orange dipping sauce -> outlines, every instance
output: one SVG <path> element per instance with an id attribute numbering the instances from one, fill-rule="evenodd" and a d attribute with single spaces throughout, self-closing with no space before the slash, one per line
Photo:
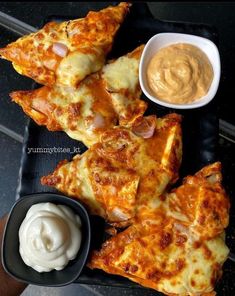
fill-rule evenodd
<path id="1" fill-rule="evenodd" d="M 214 75 L 212 66 L 206 54 L 199 48 L 193 45 L 185 43 L 178 43 L 160 49 L 151 59 L 147 68 L 147 81 L 150 88 L 154 95 L 160 100 L 176 104 L 187 104 L 197 100 L 206 95 L 211 85 Z"/>

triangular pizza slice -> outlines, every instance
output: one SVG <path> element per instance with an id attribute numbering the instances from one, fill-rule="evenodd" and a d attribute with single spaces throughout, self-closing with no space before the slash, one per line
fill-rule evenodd
<path id="1" fill-rule="evenodd" d="M 163 192 L 169 183 L 174 182 L 177 178 L 182 153 L 181 138 L 180 116 L 172 114 L 158 119 L 154 116 L 143 117 L 141 121 L 135 123 L 132 129 L 118 126 L 108 130 L 102 134 L 100 142 L 93 145 L 84 154 L 76 156 L 71 162 L 63 163 L 57 167 L 55 171 L 51 174 L 42 178 L 42 184 L 55 187 L 60 191 L 70 196 L 81 200 L 88 208 L 91 214 L 97 214 L 103 217 L 109 222 L 118 223 L 123 222 L 129 224 L 135 216 L 138 208 L 147 206 L 149 196 L 154 197 L 159 197 Z"/>
<path id="2" fill-rule="evenodd" d="M 191 213 L 193 211 L 194 201 L 192 204 L 191 190 L 185 185 L 176 190 L 178 198 L 181 202 L 174 203 L 174 199 L 171 206 L 174 204 L 174 211 L 178 214 L 173 216 L 168 203 L 163 199 L 155 209 L 149 207 L 149 212 L 146 211 L 144 216 L 140 217 L 136 217 L 135 223 L 122 232 L 111 238 L 104 243 L 99 251 L 94 251 L 87 266 L 93 269 L 97 268 L 109 273 L 123 276 L 146 287 L 152 288 L 167 295 L 215 295 L 213 291 L 215 283 L 220 277 L 222 273 L 222 266 L 228 255 L 229 251 L 224 241 L 224 229 L 228 224 L 228 217 L 229 201 L 222 187 L 219 177 L 220 173 L 218 163 L 205 168 L 193 177 L 189 177 L 186 182 L 190 185 L 192 180 L 189 178 L 195 178 L 193 186 L 198 186 L 203 192 L 203 197 L 195 194 L 194 198 L 200 201 L 207 200 L 208 191 L 211 191 L 209 197 L 209 207 L 202 208 L 202 215 L 206 214 L 207 209 L 209 228 L 203 224 L 205 233 L 208 228 L 210 236 L 198 236 L 195 232 L 195 219 L 187 220 L 188 223 L 181 225 L 187 212 Z M 166 197 L 171 202 L 173 192 Z M 212 219 L 214 208 L 216 208 L 216 216 Z M 218 230 L 218 220 L 221 219 L 220 229 Z M 211 228 L 217 229 L 212 235 Z M 211 202 L 213 200 L 216 205 L 215 207 Z M 216 206 L 220 204 L 220 209 Z"/>
<path id="3" fill-rule="evenodd" d="M 21 106 L 26 114 L 32 118 L 37 124 L 46 126 L 51 131 L 63 131 L 68 134 L 71 138 L 82 141 L 88 147 L 99 141 L 100 135 L 108 128 L 110 128 L 118 124 L 118 116 L 113 108 L 110 96 L 106 90 L 102 81 L 99 75 L 95 73 L 89 76 L 82 81 L 77 89 L 57 86 L 50 87 L 44 86 L 38 89 L 30 91 L 18 91 L 10 93 L 11 99 Z"/>
<path id="4" fill-rule="evenodd" d="M 70 137 L 81 141 L 88 147 L 99 141 L 100 136 L 105 130 L 119 124 L 118 122 L 130 125 L 138 119 L 142 117 L 147 107 L 147 103 L 139 99 L 141 93 L 139 84 L 138 73 L 139 60 L 144 46 L 140 46 L 130 53 L 112 62 L 112 64 L 116 71 L 111 71 L 107 78 L 99 72 L 90 75 L 81 82 L 77 88 L 68 87 L 55 85 L 51 87 L 46 86 L 32 91 L 15 91 L 10 94 L 11 98 L 23 108 L 24 112 L 32 118 L 38 125 L 45 125 L 50 131 L 62 130 L 66 132 Z M 121 95 L 119 103 L 113 98 L 114 94 L 107 89 L 107 85 L 112 84 L 112 82 L 123 86 L 119 89 L 116 89 L 115 95 Z M 120 65 L 120 59 L 124 61 L 130 68 L 128 72 L 128 81 L 125 75 L 117 75 L 119 69 L 123 68 L 122 62 Z M 103 69 L 106 71 L 106 65 Z"/>
<path id="5" fill-rule="evenodd" d="M 185 178 L 182 185 L 171 192 L 165 195 L 166 199 L 166 205 L 169 215 L 179 220 L 182 229 L 186 226 L 191 225 L 191 230 L 194 236 L 200 238 L 211 238 L 221 233 L 228 224 L 229 200 L 221 184 L 222 179 L 221 172 L 221 164 L 217 162 L 202 169 L 193 176 L 189 176 Z"/>
<path id="6" fill-rule="evenodd" d="M 27 76 L 44 85 L 51 86 L 55 84 L 76 87 L 80 81 L 88 75 L 101 69 L 104 64 L 106 55 L 111 49 L 114 37 L 128 11 L 130 4 L 123 2 L 118 5 L 113 7 L 109 7 L 97 12 L 91 10 L 85 18 L 83 18 L 60 23 L 52 22 L 45 25 L 42 29 L 37 32 L 20 38 L 16 41 L 8 45 L 4 48 L 0 49 L 0 56 L 5 59 L 11 61 L 17 72 L 23 75 Z"/>

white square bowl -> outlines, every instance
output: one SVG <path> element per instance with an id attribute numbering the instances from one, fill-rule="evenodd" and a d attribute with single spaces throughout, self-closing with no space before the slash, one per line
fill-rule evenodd
<path id="1" fill-rule="evenodd" d="M 208 39 L 194 35 L 177 33 L 161 33 L 153 36 L 147 43 L 142 54 L 140 62 L 139 73 L 139 79 L 141 88 L 144 93 L 149 99 L 158 104 L 167 107 L 178 109 L 191 109 L 201 107 L 209 103 L 214 97 L 218 89 L 221 73 L 220 55 L 217 46 L 213 42 Z M 185 104 L 175 104 L 166 102 L 157 98 L 149 87 L 147 81 L 146 73 L 148 65 L 153 56 L 162 48 L 176 43 L 187 43 L 196 46 L 204 52 L 207 56 L 212 66 L 214 74 L 212 82 L 210 87 L 206 95 L 199 99 L 191 103 Z"/>

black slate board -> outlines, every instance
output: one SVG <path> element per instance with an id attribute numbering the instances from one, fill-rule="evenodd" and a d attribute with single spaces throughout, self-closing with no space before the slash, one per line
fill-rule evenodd
<path id="1" fill-rule="evenodd" d="M 64 132 L 48 132 L 45 127 L 40 127 L 30 120 L 25 131 L 25 137 L 22 155 L 18 189 L 16 199 L 24 195 L 39 192 L 55 192 L 57 191 L 40 185 L 40 177 L 53 171 L 60 160 L 67 159 L 71 159 L 78 151 L 82 154 L 87 148 L 80 142 L 70 139 Z M 183 115 L 183 160 L 180 175 L 182 177 L 195 172 L 206 164 L 211 163 L 217 160 L 217 152 L 216 146 L 218 134 L 217 97 L 211 103 L 204 107 L 198 109 L 182 111 L 165 108 L 152 103 L 148 100 L 149 106 L 147 114 L 156 114 L 159 116 L 175 111 Z M 155 34 L 163 32 L 169 32 L 186 33 L 205 37 L 218 44 L 217 32 L 215 28 L 208 25 L 187 23 L 169 22 L 154 19 L 145 3 L 134 3 L 130 13 L 121 27 L 118 33 L 114 43 L 113 49 L 109 57 L 114 58 L 131 51 L 140 44 L 145 43 Z M 121 277 L 109 275 L 97 270 L 93 271 L 85 268 L 78 281 L 80 283 L 119 286 L 135 288 L 140 286 Z M 94 217 L 92 218 L 93 230 L 93 247 L 99 246 L 104 237 L 104 223 L 102 219 Z M 44 21 L 56 20 L 58 21 L 80 17 L 80 14 L 73 17 L 69 16 L 53 16 L 49 17 Z M 70 152 L 56 152 L 50 153 L 50 150 L 55 148 L 68 149 Z M 30 150 L 36 148 L 49 149 L 44 153 L 37 153 Z"/>

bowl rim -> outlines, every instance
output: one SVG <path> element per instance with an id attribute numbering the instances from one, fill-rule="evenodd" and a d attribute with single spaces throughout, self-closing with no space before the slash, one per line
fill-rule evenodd
<path id="1" fill-rule="evenodd" d="M 210 103 L 215 97 L 219 87 L 221 75 L 221 63 L 220 54 L 217 46 L 214 42 L 207 38 L 200 36 L 192 34 L 179 33 L 175 32 L 164 32 L 162 33 L 158 33 L 152 36 L 148 41 L 145 46 L 141 56 L 139 67 L 139 80 L 141 88 L 146 97 L 155 103 L 165 107 L 177 109 L 184 109 L 182 110 L 190 109 L 194 109 L 202 107 Z M 172 36 L 177 35 L 187 37 L 200 40 L 208 43 L 212 49 L 216 52 L 216 62 L 213 61 L 207 56 L 212 65 L 217 65 L 218 68 L 215 75 L 215 72 L 210 87 L 206 95 L 202 97 L 197 101 L 187 104 L 179 104 L 171 103 L 161 100 L 155 96 L 151 95 L 147 89 L 146 89 L 143 76 L 146 54 L 154 41 L 154 40 L 164 35 Z M 211 97 L 205 98 L 209 92 L 212 85 L 213 81 L 215 81 L 215 85 Z M 190 40 L 187 42 L 186 40 L 177 42 L 171 42 L 169 39 L 169 44 L 161 48 L 169 46 L 173 44 L 181 43 L 181 42 L 190 44 Z M 198 47 L 204 52 L 199 45 Z"/>
<path id="2" fill-rule="evenodd" d="M 38 193 L 28 194 L 23 196 L 16 200 L 12 206 L 8 214 L 3 233 L 1 245 L 1 259 L 2 265 L 6 273 L 13 278 L 18 281 L 33 285 L 49 287 L 60 287 L 68 285 L 73 283 L 77 279 L 78 279 L 86 263 L 89 254 L 91 243 L 91 225 L 89 216 L 87 211 L 83 205 L 80 202 L 65 195 L 56 193 L 48 192 L 36 192 Z M 79 206 L 84 214 L 87 226 L 88 232 L 85 234 L 87 235 L 86 242 L 86 247 L 84 253 L 80 271 L 76 273 L 77 274 L 70 279 L 62 283 L 54 284 L 40 283 L 24 279 L 15 275 L 8 267 L 5 260 L 5 239 L 7 232 L 8 224 L 12 216 L 12 214 L 16 207 L 27 199 L 30 198 L 35 198 L 35 196 L 41 196 L 43 195 L 50 195 L 54 197 L 54 198 L 58 197 L 69 201 L 70 202 Z M 73 207 L 70 208 L 76 213 Z M 36 204 L 41 202 L 37 202 Z M 65 267 L 62 271 L 67 267 Z"/>

